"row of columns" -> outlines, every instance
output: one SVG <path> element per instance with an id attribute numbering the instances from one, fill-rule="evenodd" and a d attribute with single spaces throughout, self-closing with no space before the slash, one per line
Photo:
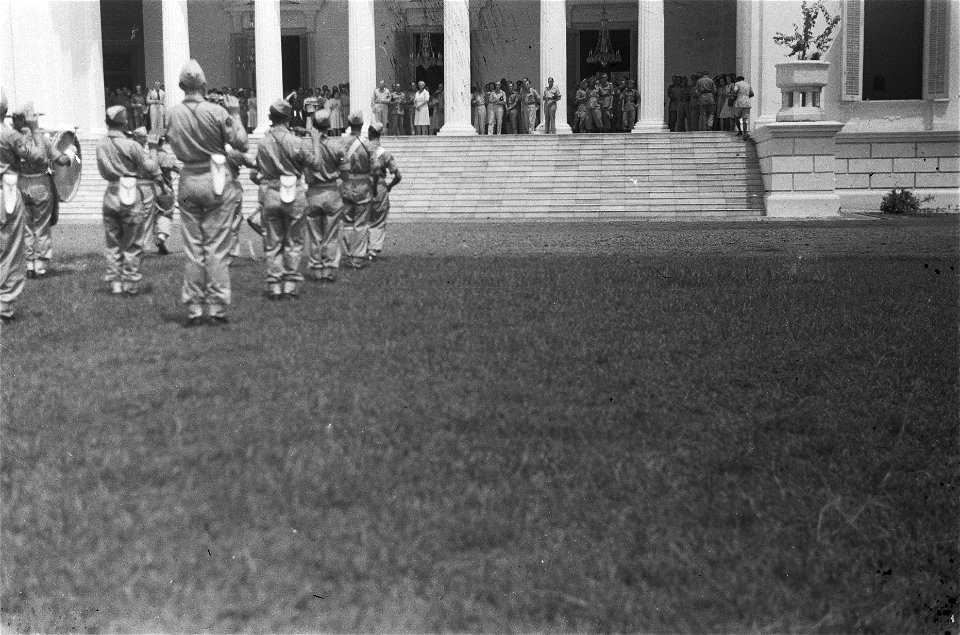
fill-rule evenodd
<path id="1" fill-rule="evenodd" d="M 470 25 L 469 0 L 444 0 L 444 125 L 439 135 L 476 135 L 471 121 L 470 46 Z M 641 99 L 638 121 L 632 132 L 662 131 L 666 129 L 662 94 L 664 83 L 664 0 L 638 0 L 638 83 Z M 376 44 L 373 0 L 348 0 L 348 37 L 349 77 L 353 107 L 363 112 L 365 121 L 369 121 L 372 115 L 370 99 L 376 87 Z M 280 0 L 255 0 L 255 32 L 256 82 L 259 129 L 267 126 L 269 104 L 282 93 Z M 551 76 L 563 94 L 557 108 L 557 133 L 563 134 L 572 132 L 566 117 L 567 56 L 566 1 L 540 0 L 540 65 L 541 85 Z M 190 57 L 187 17 L 187 0 L 162 0 L 163 20 L 164 79 L 167 88 L 166 101 L 169 106 L 182 100 L 183 95 L 178 86 L 178 72 Z"/>

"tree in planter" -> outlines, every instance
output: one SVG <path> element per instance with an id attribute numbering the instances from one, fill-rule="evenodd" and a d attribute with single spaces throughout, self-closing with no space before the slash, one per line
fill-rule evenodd
<path id="1" fill-rule="evenodd" d="M 790 49 L 789 57 L 796 56 L 800 60 L 819 60 L 828 49 L 833 39 L 833 33 L 840 21 L 840 16 L 831 16 L 822 0 L 811 3 L 804 0 L 802 4 L 803 24 L 802 31 L 800 25 L 794 24 L 795 34 L 787 35 L 781 32 L 776 33 L 773 39 L 776 44 L 782 44 Z M 824 21 L 823 32 L 817 37 L 813 37 L 813 31 L 821 14 Z M 811 48 L 816 49 L 811 53 Z"/>

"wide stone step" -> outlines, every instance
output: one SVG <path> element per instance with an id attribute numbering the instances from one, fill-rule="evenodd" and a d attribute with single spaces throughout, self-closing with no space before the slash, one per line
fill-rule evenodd
<path id="1" fill-rule="evenodd" d="M 659 133 L 651 134 L 577 135 L 554 136 L 512 135 L 465 137 L 385 137 L 381 143 L 394 154 L 403 174 L 404 180 L 391 196 L 392 214 L 396 219 L 501 220 L 526 220 L 731 217 L 763 215 L 763 187 L 754 145 L 730 133 Z M 96 170 L 95 139 L 82 139 L 84 162 L 81 189 L 74 201 L 61 207 L 63 216 L 98 217 L 105 184 Z M 239 178 L 244 190 L 244 212 L 250 215 L 257 206 L 258 191 L 245 169 Z M 257 139 L 252 138 L 251 153 L 255 151 Z"/>

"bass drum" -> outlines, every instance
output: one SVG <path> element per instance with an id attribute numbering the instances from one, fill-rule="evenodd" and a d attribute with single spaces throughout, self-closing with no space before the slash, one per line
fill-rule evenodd
<path id="1" fill-rule="evenodd" d="M 61 153 L 67 154 L 72 159 L 70 165 L 59 165 L 55 163 L 52 167 L 52 177 L 57 192 L 57 196 L 60 202 L 70 202 L 76 195 L 79 189 L 81 180 L 82 164 L 81 148 L 78 139 L 73 131 L 66 130 L 55 133 L 52 139 L 53 146 Z"/>

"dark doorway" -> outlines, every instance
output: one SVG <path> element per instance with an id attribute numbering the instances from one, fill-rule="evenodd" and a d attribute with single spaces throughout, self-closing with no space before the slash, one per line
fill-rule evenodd
<path id="1" fill-rule="evenodd" d="M 863 4 L 864 17 L 863 28 L 863 82 L 862 99 L 867 100 L 885 100 L 922 99 L 924 3 L 916 0 L 866 0 Z"/>
<path id="2" fill-rule="evenodd" d="M 145 86 L 144 42 L 143 25 L 143 0 L 100 0 L 100 11 L 105 89 L 127 88 L 133 90 L 136 85 Z"/>
<path id="3" fill-rule="evenodd" d="M 620 52 L 621 62 L 616 64 L 609 64 L 605 67 L 599 64 L 588 64 L 586 60 L 588 52 L 596 48 L 600 37 L 600 30 L 580 30 L 580 46 L 581 58 L 579 68 L 578 80 L 588 77 L 596 73 L 607 73 L 612 79 L 629 77 L 631 70 L 631 61 L 634 57 L 631 48 L 631 32 L 628 28 L 623 30 L 609 30 L 612 50 Z"/>
<path id="4" fill-rule="evenodd" d="M 291 91 L 296 90 L 302 87 L 303 75 L 302 39 L 300 35 L 281 35 L 282 82 L 284 97 Z"/>
<path id="5" fill-rule="evenodd" d="M 433 94 L 443 81 L 444 71 L 442 66 L 431 66 L 428 70 L 420 66 L 416 66 L 415 71 L 415 81 L 425 81 L 428 90 Z M 430 33 L 428 34 L 415 34 L 414 43 L 414 51 L 419 53 L 420 49 L 422 36 L 426 35 L 430 37 L 430 42 L 433 52 L 438 55 L 443 53 L 443 33 Z"/>

